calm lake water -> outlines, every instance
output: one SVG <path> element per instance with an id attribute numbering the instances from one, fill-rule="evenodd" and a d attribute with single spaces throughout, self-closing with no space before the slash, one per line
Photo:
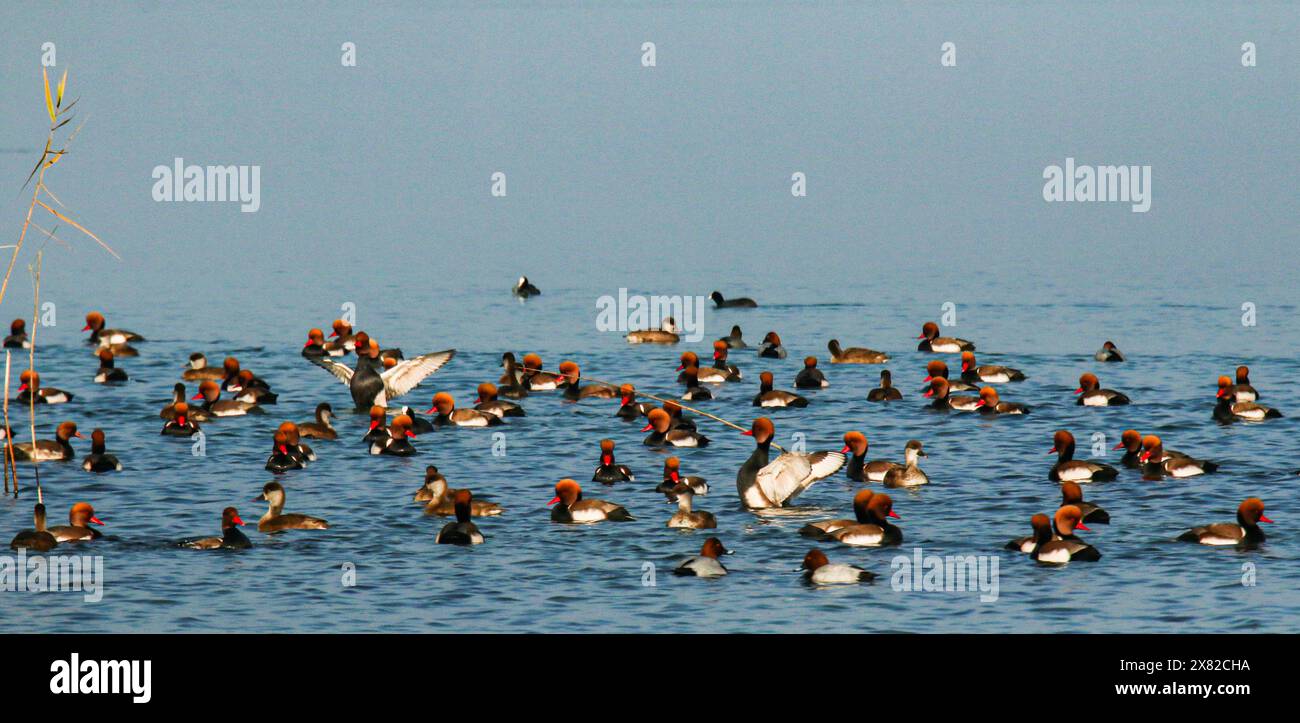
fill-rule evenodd
<path id="1" fill-rule="evenodd" d="M 41 466 L 52 523 L 83 499 L 105 520 L 103 601 L 89 605 L 76 593 L 1 596 L 7 626 L 24 631 L 948 631 L 1292 631 L 1300 609 L 1297 460 L 1297 149 L 1293 132 L 1300 81 L 1288 59 L 1300 13 L 1284 4 L 1226 8 L 1206 2 L 1153 5 L 727 5 L 511 7 L 459 3 L 300 7 L 234 2 L 217 6 L 0 4 L 0 229 L 11 244 L 27 208 L 21 186 L 48 128 L 38 66 L 43 42 L 53 42 L 86 126 L 48 180 L 61 201 L 124 257 L 119 263 L 62 224 L 69 245 L 46 244 L 41 300 L 55 304 L 57 325 L 39 329 L 42 382 L 77 394 L 72 404 L 40 409 L 39 436 L 64 419 L 104 430 L 125 471 L 93 477 L 72 463 Z M 873 457 L 900 458 L 907 439 L 924 440 L 930 486 L 892 494 L 906 539 L 898 550 L 824 546 L 832 561 L 856 563 L 883 576 L 874 585 L 812 590 L 793 571 L 812 544 L 795 531 L 809 519 L 849 515 L 854 485 L 841 473 L 812 487 L 788 515 L 759 517 L 740 507 L 733 480 L 753 441 L 705 419 L 709 448 L 679 451 L 685 472 L 709 478 L 713 490 L 696 504 L 716 514 L 731 574 L 717 581 L 673 577 L 670 568 L 698 551 L 706 534 L 666 529 L 673 507 L 653 491 L 664 460 L 603 401 L 572 404 L 539 392 L 505 428 L 506 456 L 493 456 L 490 431 L 454 428 L 418 438 L 415 459 L 372 458 L 359 440 L 366 419 L 341 413 L 341 441 L 313 443 L 320 460 L 283 478 L 288 510 L 327 518 L 330 530 L 250 535 L 256 547 L 236 553 L 178 550 L 176 539 L 217 533 L 225 505 L 256 521 L 272 430 L 282 420 L 306 421 L 321 400 L 349 409 L 348 389 L 298 355 L 309 327 L 326 327 L 351 304 L 360 329 L 409 355 L 456 347 L 457 358 L 401 401 L 424 410 L 438 390 L 469 404 L 476 384 L 498 378 L 501 352 L 540 352 L 550 370 L 571 358 L 590 376 L 676 393 L 676 359 L 741 325 L 751 345 L 776 329 L 791 353 L 779 363 L 736 351 L 746 381 L 721 387 L 706 409 L 748 427 L 761 370 L 788 389 L 804 355 L 825 359 L 828 339 L 889 351 L 901 403 L 866 404 L 880 367 L 822 365 L 832 384 L 802 410 L 769 410 L 781 444 L 801 433 L 810 449 L 839 449 L 846 430 L 864 431 Z M 1086 458 L 1095 432 L 1112 447 L 1126 427 L 1160 434 L 1168 447 L 1221 463 L 1221 472 L 1184 481 L 1144 482 L 1132 470 L 1085 491 L 1113 520 L 1084 536 L 1104 553 L 1100 562 L 1049 570 L 1001 548 L 1060 502 L 1047 451 L 1058 428 L 1072 430 Z M 925 362 L 914 337 L 949 301 L 957 308 L 953 334 L 976 341 L 980 362 L 1020 367 L 1030 379 L 1003 387 L 1003 398 L 1032 405 L 1030 417 L 994 419 L 929 413 L 919 392 Z M 267 416 L 209 422 L 206 457 L 192 456 L 188 441 L 160 437 L 158 415 L 191 352 L 236 356 L 281 395 Z M 596 328 L 597 298 L 631 294 L 755 296 L 760 309 L 707 311 L 702 343 L 636 348 Z M 978 593 L 896 592 L 888 583 L 891 557 L 925 553 L 1000 555 L 998 601 L 981 603 Z M 260 210 L 242 214 L 235 203 L 155 203 L 151 170 L 177 162 L 260 167 Z M 1152 166 L 1152 206 L 1043 202 L 1043 168 L 1078 163 Z M 457 486 L 503 503 L 507 514 L 480 522 L 488 543 L 469 549 L 433 544 L 440 524 L 409 500 L 432 462 Z M 90 309 L 148 337 L 121 388 L 93 385 L 96 365 L 77 330 Z M 1245 496 L 1263 497 L 1274 523 L 1266 546 L 1247 553 L 1171 542 L 1189 525 L 1230 520 Z M 1288 416 L 1255 426 L 1212 423 L 1216 378 L 1247 362 L 1263 400 Z M 636 522 L 575 527 L 552 524 L 545 504 L 562 477 L 579 479 L 588 494 L 627 505 Z M 1128 408 L 1078 408 L 1071 393 L 1085 370 L 1134 399 Z M 0 320 L 30 315 L 33 240 L 16 267 Z M 606 489 L 588 482 L 605 436 L 639 481 Z M 27 468 L 21 497 L 0 499 L 0 535 L 30 526 L 34 497 Z M 1112 338 L 1131 361 L 1099 368 L 1091 354 Z M 507 290 L 524 273 L 545 292 L 522 305 Z M 493 173 L 508 174 L 508 196 L 490 194 Z M 1242 66 L 1241 44 L 1258 44 L 1258 65 Z M 793 173 L 806 174 L 807 197 L 791 196 Z M 657 43 L 657 65 L 642 66 L 643 42 Z M 939 63 L 947 40 L 957 44 L 956 67 Z M 1242 326 L 1243 303 L 1255 304 L 1258 324 Z M 342 63 L 343 43 L 355 43 L 357 65 Z M 656 566 L 656 586 L 642 585 L 645 564 Z M 355 565 L 356 586 L 341 585 L 346 564 Z"/>
<path id="2" fill-rule="evenodd" d="M 410 459 L 372 458 L 360 441 L 365 418 L 345 413 L 339 421 L 342 440 L 314 442 L 319 461 L 280 478 L 288 491 L 288 509 L 325 517 L 332 529 L 268 536 L 252 531 L 250 551 L 206 553 L 172 547 L 182 537 L 216 533 L 221 507 L 235 504 L 250 522 L 263 510 L 250 500 L 272 476 L 262 470 L 271 432 L 281 419 L 306 420 L 319 400 L 348 409 L 347 389 L 300 357 L 298 336 L 256 344 L 168 336 L 173 320 L 125 315 L 111 320 L 151 336 L 138 359 L 123 361 L 133 380 L 117 389 L 90 383 L 95 365 L 71 322 L 41 331 L 43 381 L 78 395 L 71 404 L 40 410 L 42 436 L 60 419 L 103 429 L 127 470 L 94 477 L 69 464 L 44 464 L 41 473 L 52 518 L 77 499 L 93 501 L 109 537 L 85 548 L 105 556 L 105 598 L 89 605 L 76 593 L 48 594 L 9 608 L 11 621 L 27 630 L 160 631 L 861 631 L 1164 631 L 1289 630 L 1300 605 L 1294 514 L 1294 415 L 1264 424 L 1221 427 L 1211 421 L 1215 376 L 1246 360 L 1264 400 L 1290 413 L 1298 407 L 1288 357 L 1270 354 L 1264 330 L 1243 328 L 1234 309 L 1186 303 L 1159 306 L 1163 329 L 1187 329 L 1190 339 L 1153 339 L 1123 304 L 960 304 L 955 332 L 977 341 L 982 362 L 1014 364 L 1028 373 L 1029 381 L 1003 386 L 1005 398 L 1034 406 L 1029 417 L 994 419 L 929 413 L 918 393 L 925 361 L 911 339 L 926 311 L 901 288 L 890 291 L 898 305 L 867 303 L 794 284 L 763 290 L 759 309 L 707 311 L 708 341 L 738 322 L 754 342 L 769 328 L 782 332 L 791 358 L 759 361 L 751 350 L 733 353 L 747 379 L 721 387 L 706 410 L 747 425 L 758 372 L 767 369 L 788 389 L 805 353 L 825 359 L 824 342 L 831 337 L 892 352 L 891 370 L 907 398 L 885 406 L 863 401 L 880 367 L 823 365 L 832 384 L 802 410 L 771 410 L 781 443 L 801 432 L 810 449 L 839 448 L 842 433 L 855 428 L 869 435 L 873 457 L 899 458 L 908 438 L 924 440 L 931 486 L 892 494 L 906 538 L 903 548 L 865 549 L 823 544 L 830 558 L 888 575 L 892 557 L 920 545 L 927 554 L 1000 554 L 999 599 L 982 603 L 977 593 L 895 592 L 887 582 L 836 589 L 809 589 L 793 571 L 811 544 L 795 532 L 806 520 L 847 514 L 856 486 L 840 473 L 813 486 L 789 515 L 761 518 L 740 508 L 732 480 L 753 444 L 735 431 L 701 419 L 712 446 L 679 452 L 685 471 L 709 478 L 713 490 L 696 504 L 718 515 L 717 535 L 733 550 L 724 580 L 676 578 L 670 568 L 697 551 L 706 534 L 666 529 L 673 507 L 654 491 L 664 455 L 640 444 L 639 426 L 614 419 L 615 401 L 568 402 L 542 392 L 523 400 L 529 415 L 505 425 L 506 456 L 493 457 L 488 430 L 448 429 L 416 439 L 419 456 Z M 412 313 L 359 320 L 386 344 L 399 344 L 408 354 L 455 345 L 458 357 L 402 401 L 425 406 L 434 391 L 449 390 L 464 404 L 478 382 L 496 379 L 501 350 L 539 351 L 550 368 L 573 358 L 593 377 L 632 382 L 649 392 L 673 392 L 677 355 L 686 347 L 705 352 L 708 343 L 629 347 L 618 334 L 594 329 L 596 289 L 557 286 L 524 304 L 499 286 L 440 297 L 434 334 Z M 1128 426 L 1162 435 L 1167 445 L 1222 463 L 1221 472 L 1184 481 L 1147 482 L 1125 469 L 1117 481 L 1087 486 L 1087 498 L 1111 511 L 1112 523 L 1084 536 L 1105 555 L 1100 562 L 1048 569 L 1000 549 L 1007 538 L 1026 533 L 1028 516 L 1057 508 L 1058 486 L 1046 478 L 1053 430 L 1071 429 L 1085 457 L 1092 432 L 1104 433 L 1109 447 Z M 190 455 L 190 442 L 160 437 L 158 415 L 188 353 L 199 349 L 216 359 L 230 353 L 273 384 L 281 399 L 268 415 L 209 422 L 206 458 Z M 410 500 L 426 464 L 436 463 L 452 482 L 503 503 L 506 514 L 479 522 L 488 543 L 471 549 L 433 543 L 442 519 L 426 518 Z M 1170 542 L 1192 523 L 1231 519 L 1242 497 L 1262 496 L 1276 524 L 1265 547 L 1251 553 Z M 545 505 L 555 481 L 568 475 L 584 483 L 586 494 L 625 504 L 638 520 L 576 527 L 551 524 Z M 1134 399 L 1132 406 L 1098 410 L 1073 405 L 1074 380 L 1087 369 Z M 616 439 L 618 458 L 636 471 L 638 482 L 607 488 L 589 482 L 600 438 Z M 30 523 L 31 489 L 0 507 L 0 527 L 12 533 Z M 1105 338 L 1114 338 L 1131 361 L 1099 368 L 1090 356 Z M 356 587 L 341 585 L 343 564 L 356 565 Z M 1256 565 L 1257 586 L 1241 585 L 1244 563 Z M 642 586 L 644 563 L 657 566 L 656 586 Z M 1203 351 L 1243 346 L 1240 356 Z"/>

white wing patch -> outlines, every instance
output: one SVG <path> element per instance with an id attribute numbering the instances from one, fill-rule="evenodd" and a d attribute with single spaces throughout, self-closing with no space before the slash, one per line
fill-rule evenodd
<path id="1" fill-rule="evenodd" d="M 385 397 L 390 398 L 397 398 L 408 392 L 420 383 L 423 379 L 437 371 L 454 356 L 456 350 L 446 350 L 422 355 L 399 363 L 381 374 L 384 383 Z"/>

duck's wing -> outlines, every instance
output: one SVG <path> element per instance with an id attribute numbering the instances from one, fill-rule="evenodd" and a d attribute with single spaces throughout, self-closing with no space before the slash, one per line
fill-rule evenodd
<path id="1" fill-rule="evenodd" d="M 456 350 L 450 349 L 426 354 L 400 362 L 381 374 L 387 399 L 391 399 L 402 396 L 420 383 L 423 379 L 437 371 L 454 356 Z"/>
<path id="2" fill-rule="evenodd" d="M 845 463 L 845 457 L 842 453 L 822 451 L 809 454 L 793 453 L 784 453 L 757 472 L 757 484 L 768 499 L 781 504 L 793 499 L 817 481 L 831 475 Z"/>
<path id="3" fill-rule="evenodd" d="M 352 368 L 324 357 L 316 358 L 308 358 L 312 363 L 329 371 L 345 385 L 350 385 L 354 372 Z"/>

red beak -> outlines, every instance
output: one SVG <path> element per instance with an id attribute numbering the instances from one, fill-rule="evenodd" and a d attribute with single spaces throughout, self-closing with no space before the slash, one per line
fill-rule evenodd
<path id="1" fill-rule="evenodd" d="M 654 426 L 652 424 L 648 424 L 639 431 L 643 431 L 642 432 L 651 430 Z"/>
<path id="2" fill-rule="evenodd" d="M 548 506 L 555 504 L 559 502 L 560 502 L 560 497 L 556 496 L 547 503 L 545 504 Z"/>
<path id="3" fill-rule="evenodd" d="M 1075 525 L 1075 529 L 1092 532 L 1091 530 L 1081 522 Z"/>
<path id="4" fill-rule="evenodd" d="M 104 525 L 104 524 L 101 520 L 96 517 L 92 516 L 89 520 L 91 523 L 99 525 Z"/>
<path id="5" fill-rule="evenodd" d="M 1048 452 L 1049 454 L 1058 452 L 1057 447 L 1056 449 L 1054 445 Z"/>
<path id="6" fill-rule="evenodd" d="M 964 372 L 969 370 L 969 366 L 967 363 L 963 362 L 962 367 L 962 371 Z"/>
<path id="7" fill-rule="evenodd" d="M 1112 448 L 1112 451 L 1117 451 L 1125 448 L 1123 441 Z"/>
<path id="8" fill-rule="evenodd" d="M 182 427 L 186 425 L 186 417 L 184 416 L 179 416 L 177 419 L 178 424 Z"/>
<path id="9" fill-rule="evenodd" d="M 480 395 L 479 397 L 476 397 L 475 402 L 477 404 L 478 404 L 482 403 L 482 399 Z"/>
<path id="10" fill-rule="evenodd" d="M 373 421 L 372 419 L 369 426 L 369 430 L 373 430 L 379 426 L 379 422 L 377 421 Z"/>
<path id="11" fill-rule="evenodd" d="M 1273 523 L 1273 521 L 1265 516 L 1261 515 L 1260 520 L 1260 522 L 1269 523 Z"/>
<path id="12" fill-rule="evenodd" d="M 679 371 L 684 370 L 685 366 L 684 365 L 680 365 L 675 369 Z"/>
<path id="13" fill-rule="evenodd" d="M 197 393 L 191 397 L 191 400 L 196 400 L 204 398 L 202 393 Z"/>
<path id="14" fill-rule="evenodd" d="M 985 400 L 981 399 L 975 403 L 976 408 L 977 407 L 981 407 L 986 405 L 986 404 Z"/>
<path id="15" fill-rule="evenodd" d="M 28 387 L 27 383 L 23 383 L 18 390 L 18 392 L 20 392 L 25 391 Z"/>
<path id="16" fill-rule="evenodd" d="M 620 402 L 624 405 L 631 404 L 633 400 L 629 397 L 622 397 Z"/>
<path id="17" fill-rule="evenodd" d="M 91 329 L 91 327 L 88 323 L 87 325 L 83 327 L 82 332 L 87 331 Z"/>
<path id="18" fill-rule="evenodd" d="M 1219 389 L 1217 393 L 1216 394 L 1216 398 L 1220 398 L 1226 395 L 1226 389 Z"/>
<path id="19" fill-rule="evenodd" d="M 934 389 L 930 389 L 923 393 L 923 396 L 927 398 L 932 397 L 934 393 L 933 390 Z"/>
<path id="20" fill-rule="evenodd" d="M 917 339 L 924 339 L 926 335 L 922 334 L 920 335 L 918 335 Z"/>
<path id="21" fill-rule="evenodd" d="M 1083 390 L 1081 387 L 1072 392 L 1075 394 L 1079 394 L 1083 392 Z"/>
<path id="22" fill-rule="evenodd" d="M 311 339 L 310 338 L 305 342 L 304 347 L 309 346 L 313 343 Z"/>
<path id="23" fill-rule="evenodd" d="M 895 512 L 891 509 L 892 510 L 888 513 L 888 517 L 896 518 L 897 519 L 901 519 L 901 517 Z"/>
<path id="24" fill-rule="evenodd" d="M 80 432 L 76 432 L 73 436 L 77 438 L 84 438 L 84 437 Z"/>
<path id="25" fill-rule="evenodd" d="M 602 455 L 601 460 L 602 460 L 602 464 L 606 465 L 611 463 L 611 458 L 607 455 Z"/>
<path id="26" fill-rule="evenodd" d="M 332 331 L 329 336 L 331 338 L 336 337 L 338 336 L 338 332 L 336 331 Z"/>
<path id="27" fill-rule="evenodd" d="M 282 445 L 278 447 L 282 455 L 283 454 L 287 454 L 287 448 L 283 445 Z"/>
<path id="28" fill-rule="evenodd" d="M 406 436 L 412 438 L 416 438 L 417 435 L 412 431 L 411 430 L 407 430 L 406 432 Z"/>
<path id="29" fill-rule="evenodd" d="M 841 450 L 841 454 L 846 454 L 850 451 L 850 447 L 847 445 Z"/>
<path id="30" fill-rule="evenodd" d="M 431 409 L 425 410 L 424 414 L 430 414 L 434 412 L 435 412 L 436 408 L 434 407 L 429 408 Z"/>
<path id="31" fill-rule="evenodd" d="M 934 377 L 930 375 L 928 375 L 922 380 L 925 382 L 930 382 L 932 381 Z"/>
<path id="32" fill-rule="evenodd" d="M 236 525 L 240 525 L 241 526 L 245 524 L 243 520 L 238 516 L 233 516 L 232 520 Z"/>
<path id="33" fill-rule="evenodd" d="M 752 430 L 748 430 L 746 431 L 742 431 L 741 434 L 745 436 L 753 436 L 753 434 Z"/>
<path id="34" fill-rule="evenodd" d="M 1140 461 L 1147 461 L 1151 455 L 1151 451 L 1147 450 L 1148 451 L 1143 451 L 1140 455 Z"/>
<path id="35" fill-rule="evenodd" d="M 679 480 L 679 476 L 678 472 L 674 471 L 670 473 L 670 477 L 674 482 L 678 482 Z"/>
<path id="36" fill-rule="evenodd" d="M 720 352 L 715 351 L 712 358 L 716 360 L 720 358 Z"/>

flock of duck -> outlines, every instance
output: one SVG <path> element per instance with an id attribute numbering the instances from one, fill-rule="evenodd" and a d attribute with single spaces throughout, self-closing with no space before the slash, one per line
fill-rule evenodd
<path id="1" fill-rule="evenodd" d="M 710 440 L 683 411 L 731 424 L 677 401 L 583 376 L 577 363 L 566 359 L 551 373 L 537 354 L 503 353 L 499 380 L 478 384 L 474 407 L 458 407 L 452 394 L 437 392 L 425 414 L 392 404 L 456 356 L 452 349 L 406 358 L 400 349 L 384 349 L 367 333 L 335 319 L 330 336 L 313 327 L 300 354 L 347 386 L 357 410 L 370 414 L 364 441 L 372 455 L 417 455 L 413 439 L 443 427 L 494 427 L 526 414 L 520 399 L 549 392 L 567 401 L 619 400 L 614 419 L 644 422 L 645 445 L 666 450 L 707 447 Z M 927 456 L 921 440 L 907 441 L 901 461 L 868 458 L 869 441 L 861 431 L 847 431 L 840 451 L 787 451 L 774 444 L 775 426 L 761 415 L 742 433 L 753 438 L 755 449 L 736 471 L 736 490 L 745 508 L 758 512 L 788 506 L 809 487 L 843 469 L 850 480 L 887 489 L 916 487 L 930 482 L 919 461 Z M 1028 523 L 1032 533 L 1005 546 L 1050 566 L 1101 559 L 1101 552 L 1076 535 L 1090 524 L 1109 524 L 1108 512 L 1084 500 L 1081 484 L 1117 478 L 1121 471 L 1105 463 L 1074 458 L 1075 440 L 1068 430 L 1055 431 L 1051 452 L 1058 456 L 1046 475 L 1060 484 L 1061 504 L 1052 515 L 1034 514 Z M 270 385 L 231 357 L 215 368 L 200 352 L 192 355 L 161 414 L 163 435 L 189 437 L 215 419 L 263 414 L 278 400 Z M 918 351 L 959 356 L 960 374 L 952 377 L 944 359 L 927 363 L 924 396 L 937 411 L 986 415 L 1027 415 L 1031 407 L 1002 399 L 997 387 L 1027 379 L 1020 369 L 977 363 L 974 342 L 940 335 L 939 325 L 926 321 L 918 338 Z M 890 495 L 866 485 L 852 497 L 852 517 L 804 524 L 798 534 L 816 541 L 862 547 L 898 546 L 904 539 Z M 681 353 L 678 380 L 685 388 L 680 401 L 696 403 L 713 398 L 709 386 L 744 383 L 732 353 L 753 348 L 757 358 L 782 359 L 788 355 L 777 333 L 770 331 L 756 348 L 748 346 L 738 325 L 711 345 L 712 363 L 703 363 L 695 351 Z M 437 532 L 436 543 L 479 545 L 487 539 L 473 520 L 503 514 L 500 504 L 479 499 L 468 489 L 453 489 L 432 464 L 414 498 L 429 516 L 454 517 Z M 1181 478 L 1216 472 L 1218 465 L 1165 447 L 1160 437 L 1129 429 L 1114 449 L 1125 451 L 1120 463 L 1148 479 Z M 278 475 L 308 466 L 318 455 L 304 440 L 338 441 L 332 405 L 321 402 L 310 422 L 283 421 L 274 431 L 266 469 Z M 695 498 L 710 493 L 706 479 L 684 474 L 679 456 L 668 456 L 656 491 L 678 506 L 666 524 L 671 528 L 716 529 L 716 516 L 696 507 Z M 71 505 L 68 525 L 47 526 L 45 505 L 35 504 L 35 529 L 19 532 L 10 547 L 47 551 L 61 544 L 99 539 L 101 522 L 87 501 Z M 633 520 L 622 504 L 586 497 L 578 481 L 566 478 L 555 483 L 550 515 L 554 523 L 587 524 Z M 1254 546 L 1263 541 L 1264 503 L 1254 496 L 1239 503 L 1236 522 L 1208 524 L 1182 532 L 1176 539 L 1208 545 Z M 93 381 L 113 385 L 129 378 L 114 360 L 138 355 L 133 345 L 146 340 L 131 331 L 107 328 L 103 314 L 91 312 L 84 330 L 100 364 Z M 1243 365 L 1233 378 L 1219 377 L 1213 419 L 1221 423 L 1262 422 L 1282 415 L 1261 403 Z M 796 392 L 830 385 L 816 358 L 809 356 L 792 382 L 795 392 L 776 388 L 772 372 L 761 371 L 754 407 L 807 407 L 810 401 Z M 9 428 L 1 431 L 13 460 L 39 462 L 74 460 L 71 439 L 83 437 L 73 421 L 56 426 L 55 439 L 16 443 Z M 325 519 L 284 512 L 286 492 L 280 481 L 271 481 L 255 499 L 268 505 L 256 528 L 263 533 L 329 528 Z M 815 547 L 804 556 L 801 571 L 812 584 L 869 582 L 875 574 L 853 565 L 832 563 Z M 221 535 L 182 540 L 179 545 L 202 550 L 250 548 L 237 507 L 221 510 Z M 676 567 L 677 574 L 712 577 L 728 574 L 719 557 L 729 553 L 717 537 L 707 537 L 698 555 Z M 41 384 L 41 376 L 31 369 L 21 372 L 18 405 L 55 405 L 70 402 L 74 395 Z M 616 461 L 614 440 L 603 439 L 592 482 L 611 487 L 635 482 L 631 468 Z M 1085 373 L 1074 391 L 1081 406 L 1117 406 L 1131 402 L 1126 394 L 1102 387 L 1097 374 Z M 91 474 L 118 471 L 123 466 L 107 449 L 103 430 L 95 429 L 82 468 Z M 834 338 L 827 343 L 830 364 L 887 364 L 889 354 L 861 347 L 844 348 Z M 674 344 L 681 341 L 672 318 L 658 328 L 627 333 L 630 344 Z M 903 397 L 886 368 L 864 398 L 870 403 L 890 403 Z M 4 347 L 29 348 L 24 321 L 14 320 Z M 1099 363 L 1124 363 L 1125 356 L 1109 340 L 1094 356 Z M 711 297 L 719 308 L 753 308 L 753 299 L 727 299 L 715 291 Z M 512 291 L 523 298 L 542 293 L 524 277 Z M 197 383 L 197 393 L 187 397 L 185 382 Z M 339 360 L 353 354 L 352 365 Z"/>

